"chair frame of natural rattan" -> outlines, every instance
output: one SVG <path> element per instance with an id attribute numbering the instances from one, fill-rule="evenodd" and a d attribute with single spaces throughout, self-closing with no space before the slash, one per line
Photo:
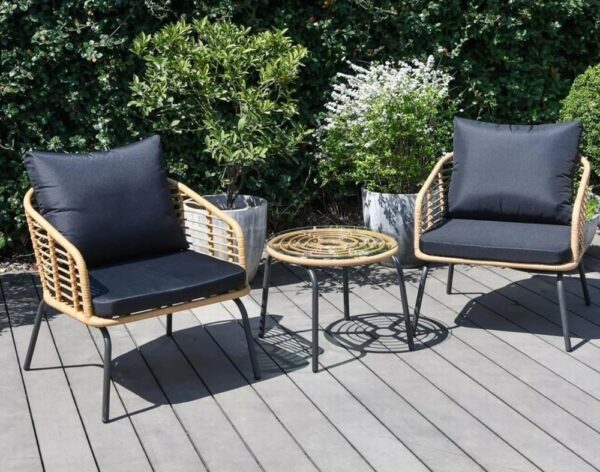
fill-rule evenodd
<path id="1" fill-rule="evenodd" d="M 103 317 L 94 314 L 88 269 L 82 253 L 44 218 L 37 209 L 33 189 L 29 189 L 24 198 L 24 208 L 43 292 L 43 298 L 38 307 L 28 350 L 23 369 L 29 370 L 40 326 L 46 307 L 50 307 L 102 332 L 104 343 L 104 374 L 102 412 L 102 422 L 109 422 L 109 413 L 112 345 L 107 327 L 129 323 L 166 314 L 166 331 L 168 336 L 172 336 L 172 313 L 231 300 L 235 302 L 241 313 L 255 379 L 260 379 L 260 372 L 255 353 L 247 311 L 240 299 L 251 291 L 248 283 L 238 290 L 167 306 L 163 306 L 123 316 Z M 192 249 L 239 265 L 245 269 L 246 265 L 244 234 L 239 224 L 217 207 L 180 182 L 169 179 L 172 202 L 179 222 Z M 184 207 L 188 203 L 194 203 L 194 208 Z M 190 219 L 194 213 L 201 218 Z"/>
<path id="2" fill-rule="evenodd" d="M 453 153 L 451 152 L 443 156 L 436 164 L 417 196 L 415 207 L 414 247 L 416 257 L 426 262 L 422 270 L 415 308 L 415 327 L 417 325 L 426 280 L 430 263 L 448 264 L 447 294 L 451 294 L 454 269 L 454 264 L 481 265 L 509 268 L 526 271 L 556 273 L 557 277 L 557 292 L 566 352 L 572 351 L 570 336 L 568 315 L 563 286 L 563 273 L 578 269 L 586 306 L 591 304 L 582 259 L 584 251 L 584 244 L 583 240 L 586 221 L 586 212 L 590 174 L 590 164 L 586 158 L 581 157 L 578 171 L 580 178 L 574 198 L 572 212 L 570 237 L 572 257 L 568 262 L 558 265 L 550 265 L 491 260 L 468 259 L 427 254 L 421 250 L 420 243 L 421 236 L 426 232 L 438 226 L 443 222 L 448 210 L 448 197 L 453 165 Z"/>

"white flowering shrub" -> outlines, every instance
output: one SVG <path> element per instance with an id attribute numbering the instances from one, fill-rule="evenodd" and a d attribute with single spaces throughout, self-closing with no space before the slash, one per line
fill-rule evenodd
<path id="1" fill-rule="evenodd" d="M 341 184 L 341 194 L 351 186 L 361 185 L 370 190 L 388 193 L 413 193 L 417 191 L 433 165 L 445 150 L 449 149 L 455 104 L 447 92 L 451 76 L 435 67 L 432 56 L 425 62 L 420 61 L 374 64 L 366 68 L 353 64 L 349 64 L 354 74 L 338 74 L 340 81 L 334 85 L 330 101 L 326 105 L 325 115 L 317 132 L 319 148 L 319 171 L 324 182 Z"/>

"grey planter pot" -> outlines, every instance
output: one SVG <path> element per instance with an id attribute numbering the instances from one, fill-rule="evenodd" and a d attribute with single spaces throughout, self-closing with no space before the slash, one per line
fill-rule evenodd
<path id="1" fill-rule="evenodd" d="M 597 230 L 600 224 L 600 212 L 590 219 L 586 221 L 586 224 L 584 228 L 583 243 L 583 248 L 584 252 L 589 248 L 592 243 Z"/>
<path id="2" fill-rule="evenodd" d="M 267 212 L 268 206 L 267 201 L 259 197 L 244 195 L 239 195 L 236 200 L 233 209 L 227 209 L 227 200 L 224 194 L 204 196 L 208 201 L 216 206 L 240 224 L 244 234 L 248 282 L 252 281 L 256 274 L 262 255 L 265 243 L 267 223 Z M 189 219 L 193 221 L 197 220 L 202 223 L 201 219 L 202 217 L 196 214 L 190 214 Z"/>
<path id="3" fill-rule="evenodd" d="M 394 194 L 374 192 L 363 189 L 362 194 L 363 215 L 365 227 L 389 235 L 398 240 L 400 261 L 404 267 L 418 267 L 424 263 L 416 258 L 414 252 L 414 213 L 416 194 Z"/>

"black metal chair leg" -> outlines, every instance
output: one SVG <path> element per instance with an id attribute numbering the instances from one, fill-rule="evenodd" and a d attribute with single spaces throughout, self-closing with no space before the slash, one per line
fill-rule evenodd
<path id="1" fill-rule="evenodd" d="M 318 330 L 319 326 L 319 309 L 318 304 L 319 292 L 318 281 L 314 270 L 307 267 L 307 271 L 310 277 L 312 286 L 312 370 L 316 373 L 318 369 L 319 340 L 318 336 L 319 334 Z"/>
<path id="2" fill-rule="evenodd" d="M 42 299 L 38 306 L 36 315 L 26 356 L 23 367 L 24 370 L 29 371 L 31 362 L 38 336 L 41 323 L 45 310 L 45 303 Z"/>
<path id="3" fill-rule="evenodd" d="M 446 291 L 447 295 L 452 293 L 452 289 L 454 270 L 454 264 L 449 264 L 448 268 L 448 272 L 447 283 Z"/>
<path id="4" fill-rule="evenodd" d="M 344 320 L 350 320 L 349 299 L 349 270 L 346 266 L 342 269 L 343 275 L 343 293 L 344 315 Z"/>
<path id="5" fill-rule="evenodd" d="M 111 339 L 107 328 L 100 328 L 104 341 L 104 353 L 103 386 L 102 409 L 102 419 L 103 423 L 109 423 L 110 392 L 111 368 L 111 360 L 112 352 Z"/>
<path id="6" fill-rule="evenodd" d="M 591 303 L 588 287 L 585 272 L 585 268 L 583 262 L 584 261 L 580 261 L 578 268 L 580 279 L 581 284 L 585 302 L 585 303 L 588 307 Z"/>
<path id="7" fill-rule="evenodd" d="M 166 334 L 168 337 L 172 337 L 172 315 L 171 313 L 166 315 Z"/>
<path id="8" fill-rule="evenodd" d="M 563 273 L 557 273 L 557 290 L 559 305 L 565 348 L 567 352 L 571 352 L 571 346 L 569 324 L 568 314 L 567 309 L 566 302 L 564 294 L 563 279 Z"/>
<path id="9" fill-rule="evenodd" d="M 403 272 L 398 256 L 394 256 L 393 259 L 396 266 L 399 282 L 401 299 L 402 301 L 402 306 L 405 320 L 405 324 L 409 349 L 410 351 L 414 350 L 414 342 L 413 338 L 414 330 L 415 329 L 412 325 L 410 318 L 410 313 L 407 300 L 407 296 Z"/>
<path id="10" fill-rule="evenodd" d="M 266 319 L 267 309 L 269 288 L 270 284 L 271 260 L 271 256 L 267 256 L 264 266 L 263 286 L 260 318 L 259 331 L 259 338 L 264 338 Z"/>
<path id="11" fill-rule="evenodd" d="M 254 377 L 258 381 L 261 377 L 260 369 L 258 364 L 254 347 L 254 341 L 252 336 L 250 324 L 248 316 L 246 309 L 244 305 L 240 299 L 233 299 L 241 313 L 245 335 L 248 347 L 249 354 L 251 361 Z"/>
<path id="12" fill-rule="evenodd" d="M 414 311 L 414 332 L 416 335 L 418 324 L 424 291 L 429 268 L 428 264 L 425 264 L 422 268 L 421 272 L 419 285 L 415 304 Z"/>

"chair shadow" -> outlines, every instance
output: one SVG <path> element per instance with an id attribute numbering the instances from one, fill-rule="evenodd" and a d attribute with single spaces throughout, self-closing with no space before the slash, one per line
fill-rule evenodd
<path id="1" fill-rule="evenodd" d="M 13 329 L 28 325 L 33 325 L 35 318 L 38 305 L 40 301 L 41 291 L 40 287 L 38 293 L 35 286 L 40 282 L 36 274 L 25 272 L 23 273 L 13 273 L 5 274 L 0 277 L 0 281 L 8 315 L 4 314 L 0 315 L 0 335 L 5 334 L 11 327 Z M 49 320 L 59 314 L 56 311 L 48 308 L 46 311 L 46 316 Z"/>
<path id="2" fill-rule="evenodd" d="M 248 386 L 253 379 L 246 345 L 239 322 L 233 319 L 174 331 L 174 341 L 181 349 L 176 346 L 167 346 L 171 339 L 161 336 L 146 343 L 113 359 L 112 379 L 122 387 L 156 406 L 163 404 L 177 404 L 191 402 L 210 396 Z M 275 328 L 269 330 L 263 339 L 256 339 L 255 348 L 262 375 L 261 381 L 307 366 L 310 360 L 310 355 L 305 342 L 297 336 Z M 153 365 L 151 369 L 165 368 L 165 364 L 169 366 L 168 385 L 161 385 L 157 388 L 156 381 L 147 375 L 135 375 L 140 366 L 140 352 L 145 353 L 153 352 L 154 362 L 164 363 L 162 367 Z M 189 346 L 199 346 L 208 341 L 208 333 L 219 345 L 223 339 L 235 340 L 234 352 L 227 348 L 227 353 L 218 354 L 219 348 L 215 348 L 209 352 L 196 351 Z M 208 383 L 201 371 L 196 375 L 189 365 L 209 364 L 217 355 L 221 358 L 215 363 L 229 363 L 226 367 L 211 375 Z M 258 318 L 250 318 L 253 327 L 258 327 Z M 182 354 L 183 350 L 188 361 L 182 367 Z M 169 391 L 167 396 L 162 390 Z M 231 345 L 232 341 L 226 341 Z"/>
<path id="3" fill-rule="evenodd" d="M 326 338 L 331 342 L 341 347 L 364 354 L 369 353 L 398 353 L 409 352 L 408 344 L 403 315 L 396 313 L 382 313 L 378 312 L 351 316 L 349 320 L 341 319 L 332 323 L 325 328 Z M 444 341 L 450 334 L 450 329 L 439 321 L 424 317 L 420 317 L 415 336 L 415 350 L 423 349 L 434 346 Z"/>
<path id="4" fill-rule="evenodd" d="M 529 332 L 533 334 L 562 337 L 563 335 L 558 300 L 547 299 L 547 303 L 555 303 L 551 310 L 543 310 L 535 306 L 535 299 L 525 303 L 524 297 L 531 296 L 539 291 L 538 287 L 540 282 L 549 283 L 548 287 L 552 290 L 556 283 L 556 276 L 536 274 L 530 278 L 519 281 L 519 284 L 509 283 L 503 287 L 480 295 L 470 300 L 460 312 L 454 321 L 459 326 L 472 329 L 484 329 L 498 331 Z M 580 320 L 575 319 L 575 311 L 581 314 L 592 313 L 597 307 L 585 305 L 583 299 L 577 297 L 565 290 L 565 295 L 570 322 L 571 336 L 574 336 L 573 329 L 577 329 L 577 325 Z M 588 321 L 585 325 L 585 338 L 573 346 L 574 350 L 592 339 L 600 339 L 600 325 Z M 581 328 L 576 331 L 581 338 Z M 497 315 L 489 315 L 491 310 Z"/>

